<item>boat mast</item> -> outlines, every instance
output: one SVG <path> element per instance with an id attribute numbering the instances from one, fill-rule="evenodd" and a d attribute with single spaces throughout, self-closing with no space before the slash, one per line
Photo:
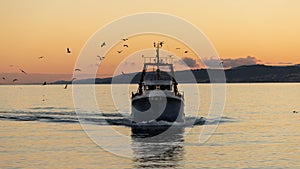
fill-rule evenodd
<path id="1" fill-rule="evenodd" d="M 160 69 L 159 68 L 160 60 L 159 53 L 159 49 L 163 46 L 164 42 L 164 41 L 159 42 L 161 41 L 157 42 L 154 42 L 154 47 L 156 47 L 156 57 L 157 61 L 156 59 L 157 68 L 156 73 L 157 71 L 157 79 L 161 78 L 160 77 L 159 75 Z"/>
<path id="2" fill-rule="evenodd" d="M 154 47 L 156 47 L 156 54 L 157 62 L 156 60 L 157 66 L 158 71 L 159 69 L 159 63 L 160 59 L 159 54 L 159 49 L 163 46 L 164 42 L 165 41 L 159 42 L 161 41 L 157 42 L 154 42 Z"/>

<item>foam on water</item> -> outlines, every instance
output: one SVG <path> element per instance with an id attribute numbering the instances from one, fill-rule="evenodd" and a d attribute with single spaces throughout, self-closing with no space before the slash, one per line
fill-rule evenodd
<path id="1" fill-rule="evenodd" d="M 230 118 L 224 117 L 219 121 L 219 119 L 207 119 L 203 117 L 197 117 L 187 116 L 184 123 L 169 122 L 163 121 L 153 121 L 147 122 L 133 123 L 130 119 L 129 114 L 111 113 L 88 113 L 90 114 L 81 115 L 80 118 L 81 122 L 86 123 L 98 125 L 114 125 L 132 127 L 164 126 L 178 126 L 191 127 L 195 125 L 213 125 L 219 123 L 229 122 L 233 122 L 234 120 Z M 60 123 L 58 122 L 69 123 L 78 123 L 79 121 L 76 112 L 70 110 L 62 107 L 60 111 L 58 111 L 58 108 L 53 107 L 49 107 L 45 108 L 40 107 L 38 108 L 30 108 L 29 111 L 0 111 L 0 120 L 28 121 L 53 122 Z"/>

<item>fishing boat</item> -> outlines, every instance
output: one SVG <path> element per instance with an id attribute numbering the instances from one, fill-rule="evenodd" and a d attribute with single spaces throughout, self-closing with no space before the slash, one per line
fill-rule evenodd
<path id="1" fill-rule="evenodd" d="M 184 111 L 184 93 L 178 90 L 178 84 L 175 78 L 173 63 L 172 64 L 173 60 L 171 56 L 164 57 L 160 57 L 159 49 L 163 46 L 164 42 L 154 42 L 154 46 L 156 49 L 156 57 L 144 57 L 144 64 L 143 68 L 138 85 L 138 88 L 136 92 L 132 92 L 131 99 L 131 121 L 134 123 L 157 122 L 161 121 L 170 122 L 174 122 L 183 123 L 185 118 Z M 148 72 L 151 68 L 152 66 L 152 71 Z"/>

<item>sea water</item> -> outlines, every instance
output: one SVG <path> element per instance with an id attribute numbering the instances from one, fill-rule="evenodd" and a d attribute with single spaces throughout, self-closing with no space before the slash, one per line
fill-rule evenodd
<path id="1" fill-rule="evenodd" d="M 300 84 L 295 83 L 273 84 L 226 84 L 226 95 L 224 111 L 218 114 L 223 117 L 220 121 L 216 118 L 208 118 L 212 98 L 211 94 L 212 90 L 210 84 L 180 84 L 185 93 L 186 125 L 179 125 L 172 129 L 157 127 L 166 125 L 165 123 L 146 126 L 132 126 L 129 119 L 130 115 L 130 91 L 136 90 L 136 85 L 124 86 L 129 89 L 125 91 L 114 99 L 111 85 L 94 85 L 95 97 L 98 109 L 89 112 L 79 120 L 77 115 L 82 112 L 78 110 L 73 100 L 74 95 L 71 84 L 66 90 L 63 85 L 6 85 L 0 86 L 0 168 L 300 168 L 300 104 L 299 100 L 300 92 Z M 204 143 L 199 141 L 200 135 L 205 126 L 214 126 L 218 128 Z M 90 132 L 85 130 L 85 124 L 99 139 L 111 144 L 108 148 L 93 139 Z M 163 137 L 153 137 L 153 132 L 171 130 L 170 134 Z M 112 129 L 127 138 L 128 142 L 123 142 L 111 133 Z M 195 88 L 199 89 L 199 93 L 186 90 Z M 121 156 L 129 152 L 130 156 Z M 196 107 L 194 102 L 200 103 Z M 89 100 L 81 100 L 86 103 Z"/>

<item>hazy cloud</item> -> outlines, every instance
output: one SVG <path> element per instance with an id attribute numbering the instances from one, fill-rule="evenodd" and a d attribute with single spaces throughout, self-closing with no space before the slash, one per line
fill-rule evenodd
<path id="1" fill-rule="evenodd" d="M 218 64 L 221 66 L 220 64 L 221 62 L 224 64 L 222 64 L 224 68 L 229 68 L 236 67 L 244 65 L 252 65 L 256 64 L 261 61 L 256 58 L 251 56 L 248 56 L 244 58 L 239 58 L 233 59 L 229 58 L 227 59 L 222 59 L 222 61 L 218 59 L 213 58 L 209 58 L 204 60 L 204 64 L 209 67 L 219 67 Z"/>
<path id="2" fill-rule="evenodd" d="M 228 58 L 230 59 L 225 59 L 221 60 L 223 61 L 223 67 L 227 68 L 230 67 L 236 67 L 244 65 L 253 65 L 258 63 L 259 62 L 261 61 L 256 58 L 251 56 L 247 56 L 246 58 L 242 58 L 232 59 Z"/>
<path id="3" fill-rule="evenodd" d="M 275 65 L 292 65 L 295 63 L 289 62 L 274 62 L 276 63 L 272 62 L 266 62 L 266 64 Z"/>
<path id="4" fill-rule="evenodd" d="M 187 65 L 189 67 L 193 67 L 191 68 L 195 67 L 198 67 L 199 65 L 197 62 L 197 60 L 192 58 L 184 57 L 179 63 L 183 65 Z"/>
<path id="5" fill-rule="evenodd" d="M 291 62 L 279 62 L 276 64 L 294 64 Z"/>
<path id="6" fill-rule="evenodd" d="M 125 61 L 125 65 L 135 66 L 137 64 L 134 62 Z"/>

